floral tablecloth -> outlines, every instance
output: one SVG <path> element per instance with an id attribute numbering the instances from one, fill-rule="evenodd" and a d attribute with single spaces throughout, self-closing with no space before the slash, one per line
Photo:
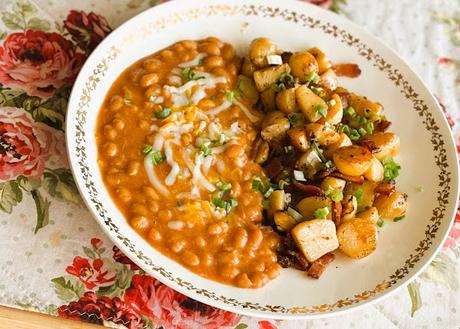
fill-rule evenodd
<path id="1" fill-rule="evenodd" d="M 460 262 L 460 214 L 441 253 L 418 279 L 382 302 L 345 315 L 310 321 L 270 321 L 237 315 L 199 303 L 178 293 L 148 276 L 112 245 L 82 204 L 66 159 L 63 130 L 67 101 L 73 81 L 85 59 L 101 40 L 119 24 L 148 7 L 163 2 L 158 0 L 81 0 L 77 2 L 54 0 L 0 0 L 0 304 L 47 313 L 70 319 L 126 328 L 233 328 L 237 329 L 308 328 L 460 328 L 459 266 Z M 346 16 L 374 33 L 405 58 L 422 77 L 444 105 L 446 115 L 458 141 L 460 151 L 460 19 L 460 0 L 383 0 L 379 1 L 357 0 L 308 0 L 313 3 Z"/>

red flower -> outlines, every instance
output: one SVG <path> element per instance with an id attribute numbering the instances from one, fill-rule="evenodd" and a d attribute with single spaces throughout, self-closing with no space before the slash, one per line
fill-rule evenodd
<path id="1" fill-rule="evenodd" d="M 124 255 L 118 247 L 114 246 L 112 249 L 114 253 L 113 255 L 113 259 L 118 262 L 123 264 L 130 265 L 131 270 L 134 271 L 138 270 L 141 268 L 138 266 L 133 262 L 125 255 Z"/>
<path id="2" fill-rule="evenodd" d="M 66 272 L 79 278 L 84 285 L 89 289 L 93 289 L 94 287 L 99 286 L 103 287 L 112 285 L 114 283 L 116 275 L 114 274 L 109 274 L 108 270 L 105 267 L 101 259 L 97 259 L 93 260 L 92 264 L 86 259 L 78 256 L 73 259 L 73 265 L 66 268 Z"/>
<path id="3" fill-rule="evenodd" d="M 270 322 L 268 321 L 260 321 L 258 322 L 259 328 L 260 329 L 277 329 L 277 327 Z"/>
<path id="4" fill-rule="evenodd" d="M 97 238 L 92 238 L 90 242 L 91 242 L 91 244 L 95 249 L 99 249 L 102 245 L 103 244 L 101 240 Z"/>
<path id="5" fill-rule="evenodd" d="M 154 323 L 165 328 L 192 329 L 192 328 L 209 329 L 230 327 L 236 325 L 240 319 L 239 315 L 218 309 L 212 307 L 193 300 L 179 293 L 148 276 L 142 275 L 134 275 L 132 279 L 132 285 L 125 293 L 123 301 L 139 314 L 143 314 L 152 318 Z"/>
<path id="6" fill-rule="evenodd" d="M 460 205 L 459 207 L 456 214 L 454 223 L 452 228 L 443 246 L 445 248 L 449 248 L 453 249 L 456 248 L 459 243 L 458 241 L 460 237 Z"/>
<path id="7" fill-rule="evenodd" d="M 435 94 L 435 97 L 443 112 L 447 120 L 450 127 L 453 128 L 455 124 L 455 123 L 448 111 L 447 111 L 445 106 L 437 96 Z"/>
<path id="8" fill-rule="evenodd" d="M 71 10 L 64 22 L 64 25 L 68 32 L 72 35 L 72 39 L 83 49 L 85 49 L 88 53 L 92 51 L 112 30 L 104 18 L 92 12 L 88 14 L 82 11 Z"/>
<path id="9" fill-rule="evenodd" d="M 53 155 L 58 155 L 65 156 L 64 146 L 62 138 L 56 138 L 57 132 L 42 123 L 34 122 L 29 113 L 21 109 L 10 107 L 0 108 L 0 181 L 6 181 L 14 179 L 19 175 L 23 175 L 32 179 L 39 179 L 42 177 L 46 161 Z"/>
<path id="10" fill-rule="evenodd" d="M 28 30 L 24 32 L 11 33 L 5 40 L 0 48 L 0 83 L 11 88 L 17 88 L 25 90 L 30 95 L 35 96 L 46 97 L 51 96 L 56 89 L 67 83 L 73 82 L 85 58 L 84 54 L 77 51 L 72 43 L 56 33 L 47 33 L 40 31 Z"/>
<path id="11" fill-rule="evenodd" d="M 333 1 L 331 0 L 302 0 L 302 1 L 310 3 L 328 9 L 332 7 Z"/>
<path id="12" fill-rule="evenodd" d="M 94 292 L 86 292 L 78 301 L 69 303 L 68 305 L 63 305 L 58 308 L 58 313 L 61 317 L 73 320 L 80 320 L 91 323 L 98 324 L 103 324 L 103 321 L 109 321 L 116 324 L 120 324 L 130 329 L 138 329 L 143 328 L 144 324 L 143 320 L 135 311 L 131 309 L 121 300 L 117 297 L 113 298 L 105 297 L 98 298 Z"/>
<path id="13" fill-rule="evenodd" d="M 443 64 L 448 65 L 454 63 L 454 61 L 452 59 L 444 57 L 440 57 L 439 59 L 438 57 L 438 62 L 439 64 Z"/>

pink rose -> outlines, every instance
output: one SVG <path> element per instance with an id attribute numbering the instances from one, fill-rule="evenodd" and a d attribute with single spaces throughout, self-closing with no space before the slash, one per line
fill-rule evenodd
<path id="1" fill-rule="evenodd" d="M 64 156 L 64 143 L 61 137 L 59 141 L 56 137 L 57 132 L 44 124 L 38 122 L 34 122 L 29 113 L 21 109 L 10 107 L 0 108 L 0 181 L 6 181 L 14 179 L 21 174 L 32 179 L 39 179 L 42 177 L 46 161 L 53 155 Z"/>
<path id="2" fill-rule="evenodd" d="M 332 6 L 333 2 L 332 0 L 302 0 L 302 1 L 317 5 L 324 8 L 328 9 Z"/>
<path id="3" fill-rule="evenodd" d="M 456 214 L 454 223 L 445 242 L 443 247 L 445 248 L 449 248 L 454 249 L 459 243 L 458 241 L 460 237 L 460 207 L 459 207 Z"/>
<path id="4" fill-rule="evenodd" d="M 29 95 L 34 96 L 47 97 L 51 96 L 56 89 L 67 83 L 72 83 L 80 69 L 85 57 L 83 53 L 78 52 L 74 45 L 68 40 L 56 33 L 48 33 L 41 31 L 28 30 L 24 32 L 11 33 L 5 40 L 0 48 L 0 83 L 8 87 L 21 89 L 26 91 Z"/>
<path id="5" fill-rule="evenodd" d="M 112 285 L 115 281 L 116 275 L 112 273 L 109 273 L 109 271 L 105 266 L 102 260 L 98 258 L 94 260 L 91 264 L 88 259 L 76 256 L 73 261 L 73 265 L 66 267 L 66 272 L 79 278 L 82 283 L 89 289 L 92 289 L 96 287 L 104 287 Z"/>

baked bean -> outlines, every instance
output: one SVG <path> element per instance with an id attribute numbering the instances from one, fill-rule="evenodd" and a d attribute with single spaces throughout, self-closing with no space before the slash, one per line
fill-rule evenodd
<path id="1" fill-rule="evenodd" d="M 136 161 L 132 161 L 130 162 L 129 162 L 127 167 L 126 169 L 126 173 L 131 176 L 134 176 L 138 174 L 140 167 L 140 163 Z"/>
<path id="2" fill-rule="evenodd" d="M 198 52 L 194 50 L 189 50 L 182 53 L 181 54 L 181 61 L 183 62 L 187 62 L 193 60 L 198 54 Z"/>
<path id="3" fill-rule="evenodd" d="M 206 252 L 202 254 L 201 253 L 200 260 L 201 265 L 206 266 L 211 266 L 214 262 L 213 255 L 208 252 Z"/>
<path id="4" fill-rule="evenodd" d="M 185 48 L 183 44 L 179 42 L 180 43 L 177 43 L 172 47 L 174 52 L 179 53 L 180 53 L 184 52 L 186 48 Z"/>
<path id="5" fill-rule="evenodd" d="M 209 110 L 215 108 L 216 106 L 215 102 L 210 99 L 202 99 L 198 104 L 199 107 L 204 110 Z"/>
<path id="6" fill-rule="evenodd" d="M 241 249 L 245 247 L 247 243 L 248 239 L 248 232 L 243 228 L 238 228 L 234 234 L 233 240 L 234 242 L 235 247 Z"/>
<path id="7" fill-rule="evenodd" d="M 245 209 L 245 213 L 246 217 L 249 221 L 256 222 L 258 222 L 262 220 L 262 211 L 260 206 L 256 204 L 254 205 L 249 207 Z M 248 195 L 244 198 L 252 201 L 248 204 L 254 204 L 253 198 Z"/>
<path id="8" fill-rule="evenodd" d="M 116 139 L 117 135 L 117 131 L 110 125 L 106 125 L 105 127 L 104 125 L 104 135 L 107 139 L 112 141 Z"/>
<path id="9" fill-rule="evenodd" d="M 253 202 L 252 198 L 250 198 L 242 197 L 241 200 L 241 204 L 245 207 L 249 206 Z M 243 196 L 245 196 L 248 194 L 243 194 Z M 245 211 L 246 213 L 246 208 Z"/>
<path id="10" fill-rule="evenodd" d="M 238 182 L 232 182 L 232 192 L 233 196 L 238 197 L 241 195 L 242 188 L 241 187 L 240 183 Z"/>
<path id="11" fill-rule="evenodd" d="M 233 63 L 232 63 L 227 66 L 227 71 L 228 69 L 229 74 L 234 75 L 236 75 L 238 73 L 238 69 L 236 65 Z"/>
<path id="12" fill-rule="evenodd" d="M 149 122 L 145 120 L 141 119 L 143 120 L 139 120 L 138 125 L 139 128 L 145 130 L 149 128 L 150 126 Z"/>
<path id="13" fill-rule="evenodd" d="M 149 212 L 146 206 L 142 204 L 138 203 L 134 203 L 131 208 L 131 212 L 138 215 L 142 215 L 144 216 L 148 215 Z"/>
<path id="14" fill-rule="evenodd" d="M 163 66 L 164 65 L 162 61 L 156 58 L 151 58 L 144 61 L 143 64 L 144 69 L 150 72 L 156 72 L 161 70 Z"/>
<path id="15" fill-rule="evenodd" d="M 182 251 L 185 247 L 186 246 L 186 242 L 184 240 L 181 240 L 173 242 L 171 246 L 171 250 L 176 253 L 178 253 Z"/>
<path id="16" fill-rule="evenodd" d="M 265 273 L 258 271 L 256 271 L 250 275 L 250 278 L 254 288 L 259 288 L 265 285 L 268 281 L 268 277 Z"/>
<path id="17" fill-rule="evenodd" d="M 162 92 L 161 88 L 157 85 L 155 84 L 150 86 L 149 86 L 146 90 L 144 94 L 146 97 L 146 98 L 150 99 L 150 97 L 155 96 L 159 96 Z M 152 106 L 154 105 L 151 103 L 146 103 L 148 104 Z"/>
<path id="18" fill-rule="evenodd" d="M 244 150 L 242 146 L 238 144 L 233 144 L 226 148 L 224 153 L 230 158 L 233 158 L 231 159 L 242 157 L 244 154 Z"/>
<path id="19" fill-rule="evenodd" d="M 163 221 L 169 221 L 172 217 L 173 214 L 172 214 L 171 210 L 167 209 L 163 209 L 158 212 L 158 217 Z"/>
<path id="20" fill-rule="evenodd" d="M 145 194 L 148 198 L 150 198 L 154 200 L 159 200 L 159 196 L 155 189 L 153 187 L 147 186 L 143 186 L 141 190 L 141 193 Z"/>
<path id="21" fill-rule="evenodd" d="M 236 278 L 236 285 L 241 288 L 248 288 L 252 286 L 252 283 L 247 274 L 248 273 L 240 273 Z"/>
<path id="22" fill-rule="evenodd" d="M 220 273 L 224 278 L 231 279 L 235 278 L 239 273 L 239 271 L 237 267 L 230 265 L 223 265 L 220 269 Z"/>
<path id="23" fill-rule="evenodd" d="M 150 227 L 150 223 L 147 217 L 143 216 L 135 216 L 137 217 L 133 217 L 130 222 L 134 229 L 142 232 L 146 232 L 149 228 Z"/>
<path id="24" fill-rule="evenodd" d="M 191 144 L 193 140 L 192 138 L 193 138 L 191 134 L 186 133 L 181 136 L 181 141 L 184 146 L 187 146 Z"/>
<path id="25" fill-rule="evenodd" d="M 118 95 L 116 95 L 112 97 L 110 101 L 110 110 L 115 111 L 121 109 L 124 104 L 124 101 L 122 97 Z"/>
<path id="26" fill-rule="evenodd" d="M 206 68 L 210 69 L 212 68 L 221 67 L 224 65 L 224 61 L 222 57 L 218 56 L 209 56 L 204 60 L 204 64 Z"/>
<path id="27" fill-rule="evenodd" d="M 182 259 L 185 264 L 191 266 L 197 266 L 200 264 L 200 260 L 198 256 L 194 253 L 188 250 L 187 250 L 182 253 Z"/>
<path id="28" fill-rule="evenodd" d="M 258 228 L 256 228 L 248 232 L 248 240 L 247 245 L 251 247 L 249 248 L 256 249 L 260 246 L 260 245 L 263 239 L 263 234 L 261 230 Z"/>
<path id="29" fill-rule="evenodd" d="M 149 73 L 141 77 L 140 81 L 140 85 L 145 88 L 146 87 L 148 87 L 158 82 L 159 81 L 159 77 L 157 73 Z"/>
<path id="30" fill-rule="evenodd" d="M 235 250 L 234 250 L 230 252 L 223 252 L 217 255 L 217 261 L 222 264 L 227 264 L 238 265 L 240 261 L 238 254 L 239 253 Z"/>
<path id="31" fill-rule="evenodd" d="M 226 222 L 222 221 L 219 224 L 219 225 L 221 228 L 223 233 L 226 233 L 228 231 L 229 227 L 229 226 Z"/>
<path id="32" fill-rule="evenodd" d="M 163 50 L 160 54 L 162 58 L 166 61 L 171 61 L 173 60 L 175 55 L 173 51 L 166 49 L 168 50 Z"/>
<path id="33" fill-rule="evenodd" d="M 211 73 L 217 76 L 225 77 L 227 81 L 227 83 L 232 80 L 230 77 L 229 73 L 223 68 L 219 67 L 215 68 L 214 67 L 211 71 Z"/>
<path id="34" fill-rule="evenodd" d="M 197 47 L 197 43 L 195 41 L 191 40 L 185 40 L 181 41 L 181 44 L 187 49 L 191 50 L 195 50 Z"/>
<path id="35" fill-rule="evenodd" d="M 219 224 L 215 223 L 213 224 L 212 224 L 208 227 L 207 232 L 212 235 L 217 235 L 221 233 L 222 233 L 222 228 Z"/>
<path id="36" fill-rule="evenodd" d="M 206 241 L 203 237 L 199 236 L 200 237 L 195 238 L 194 242 L 197 247 L 202 248 L 206 247 Z"/>
<path id="37" fill-rule="evenodd" d="M 120 175 L 108 175 L 106 178 L 107 183 L 112 186 L 116 186 L 120 184 L 121 180 L 119 176 Z"/>
<path id="38" fill-rule="evenodd" d="M 131 192 L 126 188 L 121 187 L 116 190 L 117 194 L 120 199 L 121 200 L 125 203 L 131 201 L 132 197 Z"/>
<path id="39" fill-rule="evenodd" d="M 151 200 L 149 201 L 148 202 L 148 209 L 153 213 L 157 213 L 159 209 L 159 203 L 157 201 Z"/>
<path id="40" fill-rule="evenodd" d="M 162 239 L 161 233 L 157 230 L 158 229 L 153 228 L 149 230 L 148 236 L 149 240 L 154 241 L 158 241 Z"/>
<path id="41" fill-rule="evenodd" d="M 213 240 L 212 238 L 212 243 L 215 247 L 219 247 L 222 246 L 225 241 L 225 238 L 222 236 L 214 236 Z"/>
<path id="42" fill-rule="evenodd" d="M 212 43 L 204 43 L 206 44 L 201 44 L 199 47 L 199 51 L 202 52 L 204 52 L 211 56 L 213 55 L 218 56 L 220 55 L 220 50 L 218 46 L 216 44 Z"/>
<path id="43" fill-rule="evenodd" d="M 125 126 L 125 123 L 122 119 L 118 118 L 117 118 L 112 121 L 112 123 L 113 127 L 118 130 L 123 130 Z"/>
<path id="44" fill-rule="evenodd" d="M 279 276 L 279 275 L 281 271 L 281 267 L 280 265 L 275 263 L 267 269 L 266 273 L 268 277 L 272 280 Z"/>
<path id="45" fill-rule="evenodd" d="M 232 60 L 235 56 L 235 50 L 233 46 L 229 44 L 225 43 L 221 50 L 221 54 L 223 58 L 227 61 L 228 61 Z"/>
<path id="46" fill-rule="evenodd" d="M 256 261 L 253 265 L 252 263 L 251 269 L 257 271 L 264 272 L 265 270 L 265 264 L 263 260 L 258 260 L 260 261 Z"/>
<path id="47" fill-rule="evenodd" d="M 108 157 L 113 157 L 117 155 L 118 149 L 116 144 L 112 143 L 109 142 L 109 143 L 104 144 L 103 149 L 103 153 Z"/>
<path id="48" fill-rule="evenodd" d="M 221 48 L 225 45 L 224 44 L 221 40 L 216 37 L 211 36 L 211 37 L 206 38 L 206 41 L 210 42 L 216 45 L 220 48 Z"/>

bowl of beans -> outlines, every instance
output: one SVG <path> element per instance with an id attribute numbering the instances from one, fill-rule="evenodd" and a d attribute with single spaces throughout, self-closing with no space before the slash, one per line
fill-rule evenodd
<path id="1" fill-rule="evenodd" d="M 415 73 L 392 51 L 345 19 L 303 2 L 196 0 L 168 2 L 136 16 L 113 32 L 94 52 L 81 71 L 71 95 L 67 117 L 68 153 L 77 184 L 90 211 L 116 245 L 146 272 L 180 292 L 205 303 L 234 312 L 263 317 L 291 319 L 324 316 L 355 308 L 383 297 L 415 277 L 435 255 L 450 228 L 458 197 L 456 152 L 449 129 L 437 103 Z"/>

